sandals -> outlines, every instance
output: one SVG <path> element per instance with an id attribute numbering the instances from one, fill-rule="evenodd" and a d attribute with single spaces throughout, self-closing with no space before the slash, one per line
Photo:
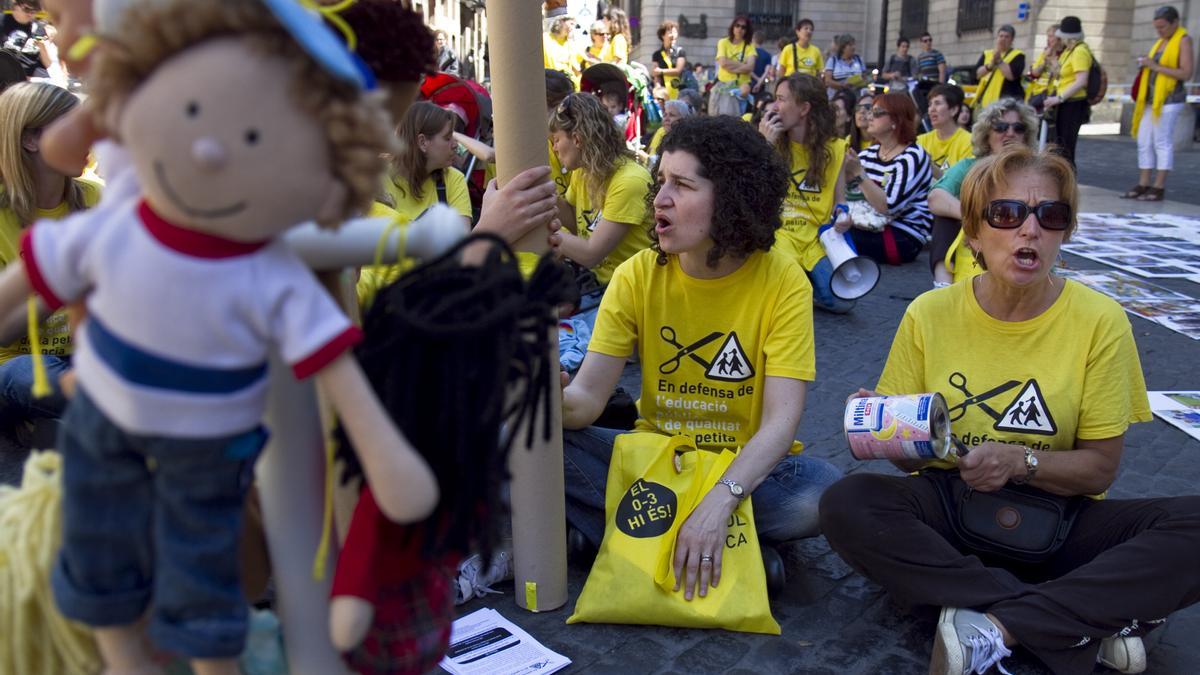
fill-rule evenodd
<path id="1" fill-rule="evenodd" d="M 1119 197 L 1122 199 L 1138 199 L 1150 189 L 1150 186 L 1138 184 Z"/>
<path id="2" fill-rule="evenodd" d="M 1163 201 L 1165 197 L 1165 189 L 1163 188 L 1148 187 L 1142 194 L 1136 198 L 1138 201 L 1151 202 Z"/>

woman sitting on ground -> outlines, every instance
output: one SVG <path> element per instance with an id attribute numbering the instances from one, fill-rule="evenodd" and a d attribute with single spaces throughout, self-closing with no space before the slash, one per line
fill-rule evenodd
<path id="1" fill-rule="evenodd" d="M 963 241 L 961 204 L 959 197 L 964 178 L 977 160 L 1000 152 L 1003 148 L 1018 145 L 1033 148 L 1036 141 L 1036 117 L 1033 108 L 1014 99 L 1002 99 L 983 109 L 970 137 L 974 155 L 955 164 L 932 187 L 929 194 L 929 207 L 934 216 L 929 260 L 935 288 L 980 274 L 982 270 L 968 245 Z"/>
<path id="2" fill-rule="evenodd" d="M 852 115 L 849 139 L 849 148 L 856 152 L 868 149 L 875 141 L 870 132 L 872 118 L 870 113 L 874 103 L 875 95 L 871 89 L 863 89 L 856 99 L 853 91 L 845 90 L 839 91 L 834 98 L 845 100 Z"/>
<path id="3" fill-rule="evenodd" d="M 834 135 L 832 106 L 827 98 L 824 86 L 814 76 L 797 74 L 780 81 L 776 87 L 774 100 L 760 125 L 760 131 L 775 147 L 789 167 L 790 181 L 782 212 L 783 227 L 776 235 L 775 249 L 799 263 L 806 271 L 812 284 L 814 300 L 819 308 L 838 313 L 849 312 L 855 302 L 838 299 L 832 292 L 833 269 L 818 238 L 819 229 L 831 222 L 835 206 L 843 201 L 845 189 L 842 170 L 847 144 L 846 139 Z"/>
<path id="4" fill-rule="evenodd" d="M 907 308 L 876 389 L 881 396 L 939 392 L 949 405 L 955 433 L 971 449 L 955 461 L 895 461 L 907 477 L 858 472 L 828 489 L 820 504 L 822 529 L 833 551 L 904 604 L 942 606 L 929 673 L 938 675 L 986 672 L 1021 644 L 1055 673 L 1091 673 L 1097 661 L 1128 674 L 1146 667 L 1140 637 L 1174 612 L 1200 600 L 1200 497 L 1116 500 L 1102 498 L 1117 476 L 1128 425 L 1152 419 L 1131 324 L 1121 306 L 1100 293 L 1051 273 L 1060 248 L 1075 229 L 1078 193 L 1072 168 L 1063 157 L 1016 147 L 976 163 L 963 184 L 963 227 L 986 272 L 970 281 L 922 294 Z M 942 502 L 942 491 L 992 493 L 1010 483 L 1025 484 L 1046 494 L 1072 497 L 1078 513 L 1060 549 L 1022 562 L 974 547 L 960 537 Z M 988 392 L 986 403 L 964 392 Z"/>
<path id="5" fill-rule="evenodd" d="M 577 264 L 593 271 L 601 288 L 607 285 L 618 265 L 650 245 L 648 231 L 652 221 L 646 203 L 651 181 L 649 172 L 637 162 L 635 156 L 626 146 L 609 113 L 594 95 L 587 93 L 575 93 L 564 98 L 551 115 L 549 123 L 552 144 L 562 166 L 573 173 L 565 198 L 559 199 L 560 219 L 564 226 L 559 252 Z"/>
<path id="6" fill-rule="evenodd" d="M 393 159 L 391 177 L 385 184 L 385 191 L 391 202 L 390 206 L 406 221 L 414 219 L 435 203 L 446 203 L 462 215 L 467 226 L 471 225 L 472 209 L 465 176 L 452 166 L 456 157 L 457 143 L 453 135 L 458 118 L 453 112 L 427 101 L 418 101 L 409 107 L 399 125 L 397 132 L 402 148 Z"/>
<path id="7" fill-rule="evenodd" d="M 692 435 L 700 449 L 742 448 L 721 482 L 712 487 L 679 529 L 675 557 L 676 578 L 699 578 L 699 589 L 685 583 L 684 596 L 704 595 L 719 577 L 728 521 L 743 493 L 754 497 L 753 509 L 759 538 L 775 543 L 816 535 L 818 497 L 841 473 L 825 461 L 797 454 L 803 447 L 795 441 L 808 383 L 815 377 L 811 289 L 800 267 L 770 249 L 780 224 L 779 213 L 787 187 L 787 172 L 773 149 L 752 127 L 737 119 L 720 116 L 682 119 L 663 140 L 654 205 L 654 248 L 637 254 L 618 268 L 604 298 L 582 369 L 563 392 L 564 449 L 568 520 L 594 547 L 600 544 L 604 529 L 605 484 L 614 443 L 621 431 L 589 426 L 600 416 L 629 358 L 636 353 L 643 368 L 639 431 Z M 662 405 L 663 392 L 686 392 L 701 381 L 710 395 L 671 394 L 679 400 Z M 709 402 L 719 395 L 722 410 L 693 415 L 693 404 Z M 681 346 L 693 345 L 676 368 L 660 366 L 676 358 Z"/>
<path id="8" fill-rule="evenodd" d="M 43 129 L 78 105 L 78 99 L 64 89 L 45 83 L 19 83 L 4 91 L 0 98 L 0 250 L 0 268 L 20 259 L 19 241 L 26 228 L 37 220 L 48 219 L 56 220 L 92 206 L 99 201 L 100 187 L 98 183 L 62 174 L 46 164 L 39 150 Z M 8 430 L 15 424 L 39 418 L 58 418 L 66 407 L 66 401 L 57 387 L 58 377 L 68 369 L 72 345 L 66 310 L 51 315 L 38 330 L 44 365 L 55 391 L 50 397 L 35 399 L 32 393 L 33 375 L 32 346 L 28 336 L 0 348 L 0 429 Z"/>
<path id="9" fill-rule="evenodd" d="M 857 191 L 877 214 L 885 215 L 888 221 L 881 230 L 851 229 L 851 235 L 859 253 L 882 263 L 897 265 L 914 260 L 929 239 L 932 217 L 929 211 L 927 200 L 931 176 L 931 163 L 928 153 L 915 143 L 917 111 L 908 93 L 889 93 L 875 98 L 870 113 L 871 119 L 869 131 L 876 143 L 856 154 L 852 149 L 847 152 L 844 171 L 850 200 Z"/>

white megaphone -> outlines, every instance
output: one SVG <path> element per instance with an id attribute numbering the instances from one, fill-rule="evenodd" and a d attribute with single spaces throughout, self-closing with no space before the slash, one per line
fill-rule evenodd
<path id="1" fill-rule="evenodd" d="M 831 289 L 835 296 L 844 300 L 853 300 L 864 296 L 877 286 L 880 275 L 879 267 L 875 261 L 867 257 L 859 256 L 848 233 L 839 233 L 832 225 L 826 225 L 819 229 L 819 239 L 834 271 L 831 281 Z"/>

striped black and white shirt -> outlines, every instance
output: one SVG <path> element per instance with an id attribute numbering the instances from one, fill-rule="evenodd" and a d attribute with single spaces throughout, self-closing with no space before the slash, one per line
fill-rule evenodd
<path id="1" fill-rule="evenodd" d="M 882 187 L 886 197 L 892 226 L 922 242 L 928 242 L 931 237 L 932 215 L 928 206 L 928 195 L 932 179 L 932 163 L 927 151 L 914 143 L 890 161 L 884 161 L 879 158 L 880 146 L 875 143 L 858 154 L 866 177 Z"/>

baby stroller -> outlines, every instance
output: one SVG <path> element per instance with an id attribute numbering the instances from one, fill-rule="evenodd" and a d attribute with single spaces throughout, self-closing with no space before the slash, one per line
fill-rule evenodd
<path id="1" fill-rule="evenodd" d="M 471 80 L 462 79 L 447 73 L 440 72 L 425 78 L 421 86 L 421 98 L 443 107 L 454 105 L 466 113 L 465 127 L 460 133 L 493 146 L 492 105 L 489 92 L 480 84 Z M 488 167 L 482 163 L 473 155 L 468 154 L 466 163 L 462 170 L 467 179 L 473 214 L 473 222 L 478 220 L 483 196 L 489 177 Z"/>
<path id="2" fill-rule="evenodd" d="M 661 122 L 661 114 L 652 98 L 651 81 L 643 66 L 639 64 L 627 65 L 602 63 L 590 66 L 583 72 L 580 87 L 581 91 L 592 93 L 602 98 L 606 95 L 624 95 L 625 103 L 625 117 L 622 125 L 626 142 L 640 145 L 644 130 Z"/>

